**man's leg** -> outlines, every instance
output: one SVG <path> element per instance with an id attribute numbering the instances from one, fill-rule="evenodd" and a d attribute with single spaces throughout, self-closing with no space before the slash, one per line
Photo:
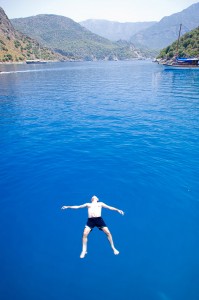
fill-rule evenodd
<path id="1" fill-rule="evenodd" d="M 80 258 L 84 258 L 87 253 L 87 246 L 88 236 L 91 230 L 89 227 L 85 227 L 84 232 L 83 230 L 82 245 L 82 251 L 80 255 Z"/>
<path id="2" fill-rule="evenodd" d="M 119 254 L 119 251 L 115 248 L 112 236 L 108 228 L 109 227 L 102 227 L 102 231 L 106 234 L 109 241 L 112 249 L 113 249 L 114 254 L 117 255 Z"/>

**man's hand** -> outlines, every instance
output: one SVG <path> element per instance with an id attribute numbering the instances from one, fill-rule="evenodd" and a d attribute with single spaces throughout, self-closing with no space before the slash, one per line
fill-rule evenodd
<path id="1" fill-rule="evenodd" d="M 124 212 L 122 210 L 118 210 L 118 214 L 119 213 L 122 215 L 124 215 Z"/>
<path id="2" fill-rule="evenodd" d="M 67 209 L 69 207 L 67 206 L 62 206 L 61 209 Z"/>

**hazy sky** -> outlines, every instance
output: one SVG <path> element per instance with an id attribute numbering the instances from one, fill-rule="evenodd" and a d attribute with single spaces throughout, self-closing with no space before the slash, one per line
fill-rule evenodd
<path id="1" fill-rule="evenodd" d="M 0 0 L 0 5 L 5 11 L 9 18 L 14 18 L 31 16 L 39 14 L 53 14 L 62 15 L 70 18 L 77 22 L 89 19 L 103 19 L 123 22 L 152 21 L 159 21 L 162 17 L 170 15 L 174 13 L 179 12 L 193 4 L 199 2 L 198 0 L 125 0 L 39 0 Z"/>

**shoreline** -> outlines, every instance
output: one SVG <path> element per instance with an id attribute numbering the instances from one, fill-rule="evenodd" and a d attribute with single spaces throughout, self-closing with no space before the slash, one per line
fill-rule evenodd
<path id="1" fill-rule="evenodd" d="M 116 60 L 109 60 L 105 59 L 101 60 L 89 60 L 89 62 L 104 61 L 129 61 L 146 60 L 152 60 L 152 58 L 141 58 L 143 59 L 137 58 L 132 58 L 132 59 Z M 85 62 L 88 60 L 84 60 L 80 59 L 78 60 L 50 60 L 46 61 L 46 63 L 50 63 L 63 62 Z M 24 62 L 0 62 L 0 65 L 12 65 L 16 64 L 17 65 L 21 65 L 26 64 L 26 61 L 22 61 Z"/>

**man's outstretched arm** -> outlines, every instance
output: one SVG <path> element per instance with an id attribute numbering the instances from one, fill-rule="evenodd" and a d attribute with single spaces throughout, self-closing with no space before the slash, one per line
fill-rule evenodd
<path id="1" fill-rule="evenodd" d="M 124 212 L 123 211 L 118 209 L 114 207 L 109 206 L 102 202 L 101 204 L 103 205 L 101 206 L 110 210 L 116 211 L 122 215 L 124 215 Z"/>
<path id="2" fill-rule="evenodd" d="M 88 204 L 86 203 L 78 206 L 77 205 L 73 206 L 62 206 L 61 210 L 62 209 L 78 209 L 87 207 Z"/>

